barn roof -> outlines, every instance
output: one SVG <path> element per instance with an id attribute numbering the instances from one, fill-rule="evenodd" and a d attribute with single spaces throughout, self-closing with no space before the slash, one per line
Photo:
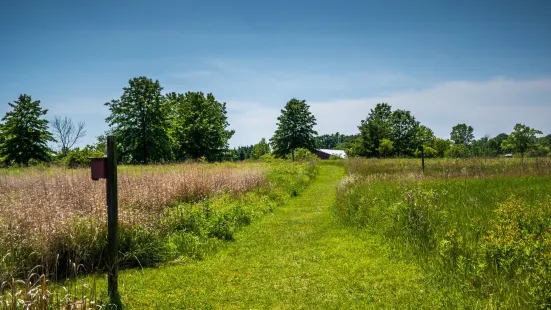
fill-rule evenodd
<path id="1" fill-rule="evenodd" d="M 342 150 L 324 149 L 318 149 L 318 151 L 331 155 L 336 155 L 342 158 L 346 158 L 346 152 Z"/>

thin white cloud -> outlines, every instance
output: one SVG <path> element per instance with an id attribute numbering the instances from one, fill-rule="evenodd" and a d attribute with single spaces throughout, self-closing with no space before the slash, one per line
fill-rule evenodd
<path id="1" fill-rule="evenodd" d="M 355 99 L 342 99 L 319 102 L 307 102 L 317 119 L 317 129 L 320 134 L 339 132 L 349 134 L 356 133 L 361 120 L 366 118 L 370 111 L 377 103 L 386 102 L 396 108 L 410 110 L 419 121 L 433 129 L 438 137 L 448 137 L 452 126 L 464 122 L 474 127 L 476 136 L 495 135 L 501 132 L 510 133 L 516 123 L 522 123 L 541 130 L 548 135 L 551 131 L 551 123 L 548 119 L 551 115 L 551 79 L 525 80 L 512 80 L 501 78 L 479 82 L 461 81 L 446 82 L 420 90 L 396 92 L 386 95 Z M 230 101 L 228 105 L 229 122 L 236 131 L 231 141 L 232 146 L 256 143 L 263 137 L 268 138 L 272 136 L 276 126 L 277 118 L 283 105 L 279 108 L 267 108 L 263 103 L 239 103 L 239 108 L 229 109 L 234 103 Z"/>
<path id="2" fill-rule="evenodd" d="M 212 71 L 202 70 L 199 71 L 187 72 L 174 73 L 167 75 L 170 77 L 178 79 L 191 79 L 210 76 L 214 73 Z"/>

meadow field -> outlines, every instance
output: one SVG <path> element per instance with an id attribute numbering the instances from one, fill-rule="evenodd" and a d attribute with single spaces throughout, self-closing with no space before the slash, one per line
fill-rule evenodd
<path id="1" fill-rule="evenodd" d="M 551 160 L 547 158 L 521 159 L 499 159 L 427 160 L 424 175 L 420 170 L 419 160 L 407 159 L 355 159 L 347 161 L 347 175 L 339 184 L 334 211 L 344 223 L 362 228 L 372 234 L 380 236 L 396 256 L 413 261 L 421 267 L 433 289 L 441 292 L 440 308 L 519 309 L 539 309 L 551 307 Z"/>
<path id="2" fill-rule="evenodd" d="M 232 240 L 234 232 L 301 192 L 316 175 L 316 164 L 277 161 L 272 163 L 258 163 L 186 164 L 119 167 L 119 247 L 121 268 L 148 267 L 176 259 L 201 258 L 214 250 L 221 241 Z M 5 305 L 19 301 L 20 305 L 35 304 L 42 294 L 49 298 L 64 299 L 42 291 L 43 281 L 61 283 L 76 276 L 104 271 L 107 236 L 105 193 L 105 180 L 91 181 L 89 169 L 42 168 L 0 169 L 0 281 Z"/>
<path id="3" fill-rule="evenodd" d="M 418 159 L 353 159 L 343 160 L 290 162 L 282 160 L 263 162 L 121 166 L 119 170 L 121 295 L 123 304 L 130 309 L 156 308 L 361 308 L 378 309 L 401 308 L 431 309 L 545 309 L 551 306 L 551 158 L 500 158 L 428 159 L 423 173 Z M 106 236 L 105 182 L 90 180 L 89 169 L 42 168 L 11 169 L 0 170 L 0 278 L 2 285 L 0 308 L 14 309 L 100 308 L 106 304 L 105 254 Z"/>

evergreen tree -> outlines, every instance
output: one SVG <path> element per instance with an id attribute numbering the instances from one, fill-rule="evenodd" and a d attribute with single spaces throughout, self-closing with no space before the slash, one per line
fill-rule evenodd
<path id="1" fill-rule="evenodd" d="M 146 164 L 150 162 L 168 161 L 172 159 L 171 148 L 171 140 L 169 136 L 168 106 L 165 99 L 161 94 L 162 88 L 158 80 L 154 81 L 146 77 L 139 77 L 129 80 L 129 86 L 123 88 L 123 93 L 121 97 L 106 103 L 112 113 L 106 120 L 110 126 L 113 134 L 117 137 L 121 159 L 128 162 Z"/>
<path id="2" fill-rule="evenodd" d="M 281 112 L 282 113 L 278 118 L 277 128 L 275 134 L 270 140 L 273 150 L 274 155 L 278 157 L 284 157 L 290 153 L 294 161 L 294 150 L 297 148 L 304 148 L 313 151 L 315 148 L 315 141 L 314 137 L 317 133 L 313 128 L 316 124 L 316 120 L 305 101 L 292 98 Z"/>
<path id="3" fill-rule="evenodd" d="M 0 127 L 0 158 L 5 164 L 15 164 L 28 165 L 30 161 L 50 161 L 52 152 L 46 144 L 50 141 L 55 141 L 52 135 L 48 130 L 48 121 L 42 118 L 49 110 L 41 108 L 39 100 L 33 101 L 30 95 L 23 94 L 13 103 L 8 103 L 12 110 L 7 112 L 3 118 Z"/>

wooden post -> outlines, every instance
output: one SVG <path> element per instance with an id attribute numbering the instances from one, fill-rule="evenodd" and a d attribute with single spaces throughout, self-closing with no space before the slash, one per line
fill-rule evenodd
<path id="1" fill-rule="evenodd" d="M 108 294 L 110 299 L 110 303 L 115 304 L 120 309 L 121 304 L 118 289 L 118 199 L 117 176 L 117 158 L 116 141 L 114 136 L 107 136 L 107 169 L 106 188 L 108 220 L 108 241 L 107 248 L 108 270 Z"/>
<path id="2" fill-rule="evenodd" d="M 422 167 L 422 172 L 424 173 L 425 168 L 424 153 L 424 148 L 421 144 L 421 151 Z"/>

